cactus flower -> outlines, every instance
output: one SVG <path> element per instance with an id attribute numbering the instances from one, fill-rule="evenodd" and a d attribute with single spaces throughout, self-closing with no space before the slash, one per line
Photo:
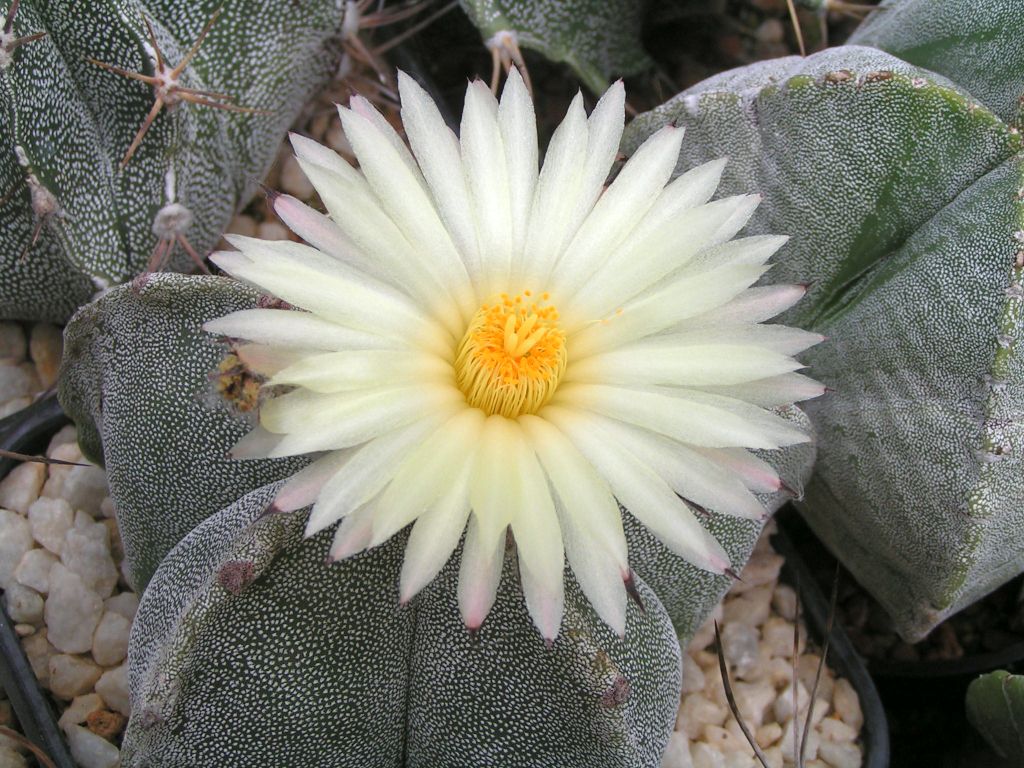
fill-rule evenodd
<path id="1" fill-rule="evenodd" d="M 359 96 L 339 112 L 360 169 L 307 138 L 292 137 L 297 158 L 328 209 L 328 217 L 283 194 L 274 198 L 275 212 L 309 245 L 229 237 L 237 251 L 214 254 L 217 266 L 293 306 L 239 311 L 205 324 L 206 331 L 245 341 L 237 352 L 250 369 L 267 378 L 257 427 L 234 448 L 236 458 L 319 455 L 280 489 L 272 508 L 286 513 L 312 505 L 306 531 L 310 536 L 338 522 L 330 557 L 341 559 L 380 544 L 412 523 L 399 582 L 399 600 L 408 601 L 439 572 L 463 539 L 457 599 L 467 628 L 478 629 L 494 601 L 508 540 L 514 540 L 527 608 L 544 639 L 556 638 L 562 619 L 565 560 L 601 619 L 621 635 L 632 580 L 619 503 L 676 553 L 708 571 L 723 573 L 731 565 L 723 548 L 697 519 L 706 510 L 755 519 L 766 513 L 754 493 L 779 490 L 779 475 L 749 449 L 775 449 L 809 440 L 807 433 L 771 413 L 771 408 L 820 395 L 823 387 L 799 373 L 794 355 L 821 340 L 820 335 L 762 322 L 794 304 L 805 293 L 802 286 L 753 287 L 785 237 L 735 239 L 759 201 L 745 194 L 710 202 L 725 163 L 712 161 L 672 180 L 683 132 L 670 126 L 649 137 L 605 190 L 624 126 L 623 84 L 610 87 L 588 118 L 578 95 L 554 135 L 540 170 L 533 103 L 514 69 L 498 102 L 481 81 L 468 85 L 459 138 L 447 127 L 433 101 L 409 76 L 400 76 L 402 116 L 411 151 L 386 120 Z"/>

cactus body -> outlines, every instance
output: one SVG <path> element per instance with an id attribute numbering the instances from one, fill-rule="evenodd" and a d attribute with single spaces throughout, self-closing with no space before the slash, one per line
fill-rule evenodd
<path id="1" fill-rule="evenodd" d="M 531 0 L 527 2 L 504 0 L 460 0 L 460 4 L 490 47 L 500 46 L 502 41 L 494 37 L 503 33 L 513 33 L 523 47 L 538 50 L 551 60 L 567 63 L 592 92 L 600 93 L 606 88 L 610 77 L 634 74 L 651 65 L 651 61 L 641 46 L 640 37 L 646 3 L 633 0 Z"/>
<path id="2" fill-rule="evenodd" d="M 247 418 L 217 400 L 215 370 L 226 349 L 199 329 L 210 318 L 260 301 L 254 293 L 228 280 L 161 275 L 113 291 L 81 311 L 70 324 L 62 402 L 78 423 L 91 454 L 104 457 L 132 569 L 138 581 L 167 556 L 148 588 L 131 650 L 136 701 L 128 742 L 137 764 L 174 765 L 237 753 L 240 766 L 271 750 L 310 765 L 475 765 L 657 765 L 678 703 L 675 631 L 689 637 L 724 593 L 729 578 L 702 572 L 669 551 L 628 515 L 625 520 L 631 562 L 639 577 L 646 613 L 630 607 L 625 642 L 606 629 L 569 580 L 566 624 L 550 651 L 529 623 L 515 571 L 508 561 L 497 604 L 475 642 L 458 619 L 454 584 L 457 559 L 408 609 L 397 606 L 397 568 L 404 536 L 348 562 L 324 564 L 329 537 L 301 540 L 303 512 L 257 522 L 273 492 L 258 488 L 294 470 L 294 463 L 260 460 L 226 463 L 227 450 L 248 427 Z M 711 515 L 706 523 L 738 567 L 747 558 L 761 527 L 757 522 Z M 804 444 L 768 454 L 789 487 L 800 488 L 809 470 L 814 447 Z M 314 739 L 296 741 L 290 730 L 266 728 L 268 713 L 336 746 L 312 754 Z M 412 675 L 391 691 L 372 682 L 390 678 L 390 664 L 405 670 L 407 657 Z M 243 668 L 249 681 L 236 702 L 213 694 L 238 679 Z M 261 615 L 255 632 L 224 648 L 224 638 Z M 249 496 L 221 513 L 213 506 L 251 492 Z M 783 502 L 782 493 L 760 497 L 769 510 Z M 373 740 L 366 742 L 364 728 L 371 711 Z M 295 701 L 330 702 L 311 711 Z M 302 695 L 278 682 L 292 679 Z M 632 698 L 619 709 L 626 685 Z M 243 741 L 255 751 L 235 752 Z M 783 415 L 804 419 L 796 408 Z M 288 620 L 278 611 L 296 609 Z"/>
<path id="3" fill-rule="evenodd" d="M 1024 765 L 1024 677 L 1012 674 L 1003 669 L 978 676 L 968 687 L 966 697 L 966 711 L 969 722 L 980 732 L 996 752 L 1013 765 Z"/>
<path id="4" fill-rule="evenodd" d="M 283 6 L 269 0 L 140 3 L 128 0 L 83 3 L 23 0 L 13 21 L 16 35 L 47 33 L 42 38 L 18 48 L 0 69 L 0 208 L 0 317 L 63 322 L 98 290 L 129 279 L 147 267 L 162 238 L 182 236 L 200 256 L 215 244 L 236 209 L 245 203 L 275 155 L 281 137 L 314 89 L 330 75 L 335 58 L 330 41 L 340 25 L 340 12 L 332 0 Z M 185 102 L 163 109 L 126 165 L 120 163 L 154 103 L 153 87 L 96 66 L 89 58 L 146 75 L 154 75 L 154 51 L 144 21 L 151 22 L 158 45 L 169 65 L 179 63 L 218 8 L 222 8 L 205 40 L 180 77 L 184 86 L 232 96 L 235 104 L 265 112 L 239 113 Z M 185 268 L 192 262 L 177 239 L 168 267 Z"/>
<path id="5" fill-rule="evenodd" d="M 1024 553 L 1018 414 L 1024 397 L 1016 338 L 1020 328 L 1020 244 L 1013 235 L 1021 229 L 1019 136 L 997 117 L 943 79 L 878 51 L 850 46 L 809 57 L 766 62 L 712 78 L 635 121 L 625 140 L 627 151 L 652 130 L 670 121 L 688 127 L 681 167 L 725 154 L 733 159 L 722 184 L 731 192 L 761 191 L 766 198 L 751 224 L 754 231 L 785 231 L 793 234 L 770 278 L 813 283 L 807 299 L 782 319 L 822 331 L 830 340 L 807 355 L 811 373 L 836 391 L 808 407 L 821 441 L 816 475 L 801 506 L 814 530 L 890 611 L 904 637 L 918 639 L 938 622 L 1020 572 Z"/>

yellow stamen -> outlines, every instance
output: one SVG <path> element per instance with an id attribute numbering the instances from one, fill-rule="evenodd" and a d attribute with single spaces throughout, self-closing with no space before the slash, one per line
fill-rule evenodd
<path id="1" fill-rule="evenodd" d="M 541 301 L 530 302 L 531 292 L 525 291 L 523 295 L 512 298 L 502 293 L 496 302 L 484 304 L 471 321 L 458 349 L 455 366 L 457 382 L 469 404 L 491 414 L 499 414 L 510 418 L 537 412 L 551 397 L 565 369 L 567 360 L 564 332 L 558 327 L 558 311 L 552 306 L 544 306 L 549 294 L 543 293 Z"/>

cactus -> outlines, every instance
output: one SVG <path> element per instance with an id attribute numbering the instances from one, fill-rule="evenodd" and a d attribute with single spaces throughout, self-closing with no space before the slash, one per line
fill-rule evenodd
<path id="1" fill-rule="evenodd" d="M 810 281 L 808 298 L 781 319 L 822 332 L 830 340 L 806 355 L 814 375 L 836 391 L 807 407 L 821 440 L 816 471 L 800 507 L 814 530 L 887 609 L 904 638 L 918 640 L 940 621 L 1020 572 L 1024 551 L 1024 482 L 1020 481 L 1023 441 L 1019 419 L 1024 381 L 1017 350 L 1022 295 L 1020 138 L 1018 132 L 947 79 L 877 50 L 848 45 L 803 59 L 790 58 L 757 64 L 709 79 L 634 121 L 623 142 L 626 152 L 657 127 L 671 121 L 689 129 L 680 166 L 727 154 L 732 160 L 722 183 L 729 192 L 762 190 L 766 199 L 751 223 L 752 231 L 790 231 L 794 239 L 778 261 L 771 279 Z"/>
<path id="2" fill-rule="evenodd" d="M 630 607 L 624 641 L 604 627 L 571 579 L 567 584 L 567 617 L 562 634 L 548 650 L 527 617 L 516 570 L 508 560 L 495 609 L 474 640 L 460 622 L 453 592 L 458 552 L 440 577 L 405 609 L 398 606 L 396 582 L 404 536 L 350 560 L 324 565 L 329 537 L 300 538 L 305 515 L 261 517 L 277 486 L 274 481 L 292 472 L 302 459 L 229 462 L 225 455 L 251 422 L 238 373 L 217 366 L 229 351 L 199 329 L 205 321 L 234 309 L 261 305 L 258 294 L 227 279 L 155 275 L 115 289 L 78 313 L 69 326 L 61 400 L 78 425 L 88 455 L 105 460 L 130 567 L 140 585 L 161 561 L 145 592 L 130 655 L 133 714 L 126 740 L 126 765 L 254 765 L 274 753 L 284 765 L 469 765 L 496 759 L 503 765 L 657 766 L 673 723 L 679 692 L 677 635 L 689 638 L 724 592 L 730 579 L 701 571 L 672 553 L 627 514 L 624 521 L 643 608 Z M 746 560 L 762 525 L 758 522 L 710 514 L 705 523 L 738 566 Z M 789 487 L 799 490 L 814 451 L 806 444 L 768 454 Z M 780 492 L 758 497 L 772 510 L 786 497 Z M 794 407 L 787 417 L 805 419 Z"/>
<path id="3" fill-rule="evenodd" d="M 1024 677 L 1001 670 L 982 675 L 971 682 L 966 692 L 966 713 L 969 721 L 999 755 L 1018 767 L 1024 765 Z"/>
<path id="4" fill-rule="evenodd" d="M 812 333 L 759 327 L 759 318 L 804 295 L 792 287 L 745 293 L 780 239 L 726 241 L 748 217 L 753 201 L 737 198 L 709 203 L 722 163 L 709 164 L 667 190 L 681 135 L 667 130 L 632 158 L 596 204 L 622 128 L 624 89 L 613 87 L 588 121 L 578 98 L 542 171 L 528 151 L 533 113 L 523 82 L 513 74 L 500 104 L 478 83 L 469 85 L 462 151 L 476 153 L 488 120 L 502 114 L 502 131 L 515 130 L 492 154 L 466 155 L 468 173 L 516 158 L 514 188 L 533 173 L 539 180 L 530 233 L 564 225 L 542 202 L 578 186 L 556 184 L 567 137 L 583 129 L 593 153 L 577 159 L 587 172 L 578 231 L 554 235 L 581 254 L 596 230 L 612 243 L 636 236 L 597 267 L 610 277 L 574 304 L 565 258 L 548 266 L 530 261 L 539 281 L 567 300 L 565 332 L 546 292 L 521 315 L 512 297 L 491 301 L 503 270 L 525 268 L 521 255 L 470 262 L 480 295 L 447 304 L 460 282 L 438 291 L 400 271 L 402 227 L 442 225 L 434 206 L 447 202 L 435 171 L 450 172 L 452 135 L 419 85 L 402 77 L 400 93 L 417 159 L 363 99 L 341 115 L 365 176 L 307 139 L 295 138 L 296 151 L 336 222 L 285 196 L 273 198 L 273 209 L 322 249 L 237 239 L 241 251 L 218 253 L 215 263 L 281 296 L 273 301 L 227 280 L 158 275 L 112 291 L 79 312 L 69 327 L 61 399 L 78 423 L 90 454 L 107 464 L 130 565 L 161 562 L 144 593 L 130 652 L 133 711 L 125 758 L 132 765 L 295 763 L 338 764 L 465 765 L 493 761 L 506 765 L 656 766 L 669 736 L 679 695 L 678 639 L 694 631 L 728 586 L 728 564 L 740 567 L 770 511 L 802 486 L 814 454 L 802 412 L 785 403 L 820 390 L 785 352 L 820 340 Z M 436 399 L 433 411 L 417 418 L 486 425 L 467 448 L 497 461 L 462 459 L 474 490 L 445 521 L 456 534 L 419 593 L 396 590 L 401 547 L 421 530 L 408 519 L 374 542 L 361 505 L 343 518 L 329 546 L 320 502 L 354 502 L 365 488 L 331 496 L 320 482 L 311 514 L 288 514 L 310 504 L 307 471 L 274 484 L 288 466 L 262 457 L 329 451 L 309 468 L 345 482 L 399 472 L 370 498 L 410 492 L 399 480 L 407 456 L 390 456 L 390 467 L 338 468 L 338 453 L 355 458 L 403 433 L 409 400 L 421 404 L 419 388 Z M 664 406 L 688 438 L 722 463 L 704 460 L 721 489 L 657 451 L 671 440 L 607 419 L 585 434 L 578 450 L 553 424 L 577 441 L 589 423 L 570 410 L 572 391 L 632 395 L 637 389 L 613 387 L 622 365 L 601 389 L 602 348 L 629 355 L 631 328 L 644 343 L 678 342 L 677 335 L 646 338 L 665 327 L 709 354 Z M 386 411 L 379 440 L 366 416 L 316 418 L 300 439 L 341 426 L 350 435 L 293 449 L 272 434 L 269 413 L 308 391 L 278 388 L 290 374 L 275 364 L 303 350 L 251 338 L 253 316 L 272 337 L 296 326 L 316 328 L 292 342 L 341 345 L 328 355 L 345 363 L 321 381 L 343 403 L 397 391 L 392 381 L 371 379 L 351 356 L 386 355 L 407 371 L 429 353 L 433 368 L 393 400 L 402 411 Z M 587 495 L 586 524 L 597 529 L 610 503 L 609 537 L 631 553 L 627 567 L 611 562 L 611 587 L 594 561 L 607 553 L 555 515 L 527 520 L 567 531 L 549 561 L 558 597 L 538 610 L 537 576 L 524 555 L 535 541 L 514 504 L 540 500 L 516 483 L 534 461 L 538 493 L 571 477 L 570 493 Z M 494 498 L 513 516 L 497 518 L 494 565 L 472 580 L 474 534 Z M 488 379 L 483 365 L 513 345 L 515 366 L 544 365 L 562 353 L 555 377 Z M 444 472 L 466 441 L 428 421 L 434 429 L 422 443 L 445 451 Z M 410 482 L 423 495 L 380 504 L 380 514 L 435 507 L 433 489 Z M 653 251 L 646 270 L 623 281 L 616 263 L 640 243 Z M 549 395 L 510 415 L 494 406 L 523 406 L 522 381 L 551 385 Z M 587 319 L 608 301 L 624 303 L 620 325 L 594 324 Z M 637 482 L 602 475 L 607 455 L 637 470 Z M 467 344 L 484 348 L 470 386 L 461 383 Z M 436 308 L 464 337 L 456 354 L 457 337 L 416 315 Z M 341 286 L 356 269 L 328 259 L 343 256 L 382 276 Z M 706 325 L 720 322 L 750 341 L 733 348 Z M 696 286 L 713 298 L 686 302 L 687 315 L 676 316 L 677 297 Z M 375 323 L 386 327 L 399 349 L 373 347 Z M 216 463 L 229 451 L 247 460 L 248 475 Z M 504 209 L 475 200 L 480 227 Z M 256 397 L 261 424 L 238 442 Z M 396 252 L 378 248 L 366 264 L 360 250 L 379 246 L 373 237 L 390 237 Z M 463 597 L 494 579 L 485 607 Z M 439 491 L 446 500 L 469 486 L 455 476 Z M 386 209 L 367 206 L 359 191 L 374 187 Z M 676 382 L 671 363 L 653 374 L 658 385 Z M 689 251 L 679 245 L 677 215 L 690 229 Z M 737 445 L 764 448 L 762 459 L 726 450 Z M 212 333 L 229 336 L 219 368 Z M 450 234 L 434 232 L 423 248 L 442 249 Z M 422 311 L 409 302 L 424 290 L 435 304 Z M 437 269 L 453 263 L 435 250 L 424 259 Z M 301 737 L 265 723 L 297 722 Z M 551 440 L 526 443 L 526 430 L 534 427 Z M 380 278 L 411 288 L 402 300 Z M 615 509 L 611 488 L 637 515 Z M 715 410 L 711 428 L 700 422 L 701 407 Z M 583 362 L 565 361 L 565 337 Z M 258 392 L 248 385 L 256 375 L 272 376 Z M 655 280 L 670 272 L 672 298 Z M 420 201 L 407 218 L 393 207 Z M 431 156 L 419 141 L 442 139 Z M 241 499 L 218 513 L 215 500 Z M 381 234 L 367 233 L 366 219 L 376 220 Z M 192 530 L 177 544 L 168 532 Z M 691 509 L 676 494 L 698 497 Z"/>
<path id="5" fill-rule="evenodd" d="M 0 317 L 63 322 L 98 290 L 127 280 L 151 266 L 185 269 L 194 266 L 189 250 L 202 257 L 215 243 L 234 212 L 247 201 L 275 155 L 281 137 L 316 87 L 331 74 L 338 54 L 331 42 L 340 30 L 341 13 L 335 0 L 285 4 L 263 0 L 207 0 L 185 3 L 160 0 L 143 5 L 133 0 L 90 2 L 24 0 L 9 7 L 0 50 L 0 284 Z M 156 50 L 162 52 L 165 76 L 177 75 L 178 91 L 160 91 L 123 73 L 157 74 Z M 139 130 L 148 118 L 154 118 L 143 136 Z M 26 41 L 16 49 L 8 38 Z M 188 60 L 182 72 L 169 71 Z M 201 42 L 190 60 L 187 52 Z"/>
<path id="6" fill-rule="evenodd" d="M 480 32 L 496 61 L 503 58 L 507 70 L 510 60 L 522 61 L 519 46 L 539 51 L 551 60 L 568 64 L 584 84 L 595 93 L 603 93 L 611 76 L 632 75 L 653 64 L 641 46 L 640 37 L 646 3 L 633 0 L 534 0 L 528 2 L 513 2 L 509 0 L 460 0 L 460 5 Z"/>

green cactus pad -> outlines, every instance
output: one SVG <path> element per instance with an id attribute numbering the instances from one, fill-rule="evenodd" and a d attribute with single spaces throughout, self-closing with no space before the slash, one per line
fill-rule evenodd
<path id="1" fill-rule="evenodd" d="M 1021 106 L 1020 99 L 1024 94 L 1024 5 L 1018 0 L 1002 0 L 998 2 L 979 2 L 975 0 L 884 0 L 849 39 L 850 44 L 873 46 L 914 64 L 944 75 L 970 92 L 992 111 L 1007 122 L 1019 123 Z"/>
<path id="2" fill-rule="evenodd" d="M 460 4 L 486 41 L 501 32 L 514 32 L 523 47 L 537 50 L 553 61 L 565 62 L 572 68 L 587 87 L 597 94 L 607 87 L 610 77 L 634 74 L 653 64 L 639 42 L 646 2 L 638 0 L 491 0 L 460 0 Z"/>
<path id="3" fill-rule="evenodd" d="M 153 227 L 159 210 L 175 202 L 185 207 L 192 219 L 183 232 L 192 248 L 204 255 L 215 243 L 236 209 L 246 202 L 275 156 L 280 139 L 316 87 L 330 75 L 338 55 L 330 41 L 339 28 L 341 13 L 334 0 L 319 0 L 286 6 L 270 0 L 159 0 L 142 6 L 132 0 L 102 0 L 94 2 L 23 0 L 14 21 L 16 35 L 46 32 L 46 37 L 20 47 L 0 74 L 0 199 L 6 198 L 0 214 L 0 317 L 63 322 L 98 290 L 127 280 L 147 267 L 159 241 Z M 124 169 L 119 164 L 155 101 L 151 86 L 105 70 L 89 62 L 89 58 L 152 76 L 154 68 L 144 17 L 152 23 L 159 47 L 171 66 L 179 62 L 218 8 L 223 9 L 195 58 L 181 76 L 184 86 L 229 94 L 238 105 L 263 111 L 245 115 L 185 102 L 163 110 Z M 192 262 L 179 244 L 168 267 L 186 269 Z"/>
<path id="4" fill-rule="evenodd" d="M 255 462 L 231 460 L 226 453 L 255 423 L 254 415 L 241 412 L 217 393 L 217 369 L 228 347 L 199 328 L 205 320 L 258 304 L 260 294 L 226 278 L 192 278 L 163 274 L 138 279 L 83 307 L 68 326 L 59 396 L 67 413 L 77 422 L 82 450 L 93 460 L 105 464 L 134 587 L 141 591 L 167 552 L 204 519 L 256 487 L 293 473 L 306 462 L 302 458 Z"/>
<path id="5" fill-rule="evenodd" d="M 575 583 L 569 580 L 562 633 L 549 649 L 530 622 L 512 557 L 507 558 L 497 603 L 476 637 L 462 625 L 455 599 L 456 561 L 406 607 L 398 606 L 397 583 L 405 536 L 341 563 L 325 564 L 331 536 L 301 537 L 305 514 L 258 520 L 277 488 L 269 485 L 208 519 L 170 553 L 151 583 L 138 613 L 130 656 L 133 714 L 125 740 L 124 765 L 149 767 L 190 765 L 415 766 L 645 766 L 656 767 L 673 726 L 680 687 L 680 650 L 670 621 L 654 595 L 641 584 L 645 610 L 630 606 L 625 639 L 618 638 L 596 618 Z"/>
<path id="6" fill-rule="evenodd" d="M 793 239 L 780 254 L 769 278 L 812 283 L 807 299 L 791 311 L 785 321 L 812 327 L 830 338 L 805 355 L 813 374 L 836 391 L 807 407 L 819 434 L 819 461 L 802 508 L 815 531 L 891 613 L 904 637 L 918 639 L 945 617 L 1019 573 L 1024 563 L 1024 482 L 1021 478 L 1022 435 L 1015 416 L 1022 404 L 1024 376 L 1015 347 L 1020 327 L 1019 268 L 1015 268 L 1021 227 L 1019 136 L 998 118 L 943 80 L 877 51 L 853 47 L 748 67 L 707 81 L 635 121 L 625 140 L 627 151 L 660 125 L 673 120 L 688 129 L 681 166 L 729 154 L 723 192 L 762 191 L 765 199 L 750 226 L 753 231 L 789 233 Z"/>
<path id="7" fill-rule="evenodd" d="M 998 754 L 1013 765 L 1024 766 L 1024 676 L 1012 674 L 1002 669 L 982 675 L 971 682 L 966 693 L 966 712 L 969 722 L 975 727 Z"/>

